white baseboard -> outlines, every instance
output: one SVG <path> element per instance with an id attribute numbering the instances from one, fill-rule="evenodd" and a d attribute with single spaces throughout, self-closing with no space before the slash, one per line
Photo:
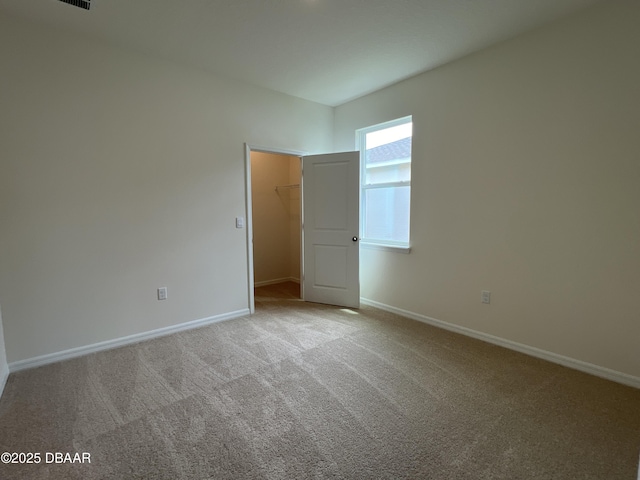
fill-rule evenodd
<path id="1" fill-rule="evenodd" d="M 276 279 L 263 281 L 259 282 L 255 282 L 254 285 L 256 288 L 259 287 L 277 284 L 282 283 L 291 282 L 300 283 L 300 280 L 296 278 L 292 277 L 284 277 L 286 278 L 282 278 Z"/>
<path id="2" fill-rule="evenodd" d="M 37 367 L 94 353 L 119 347 L 179 332 L 196 328 L 230 319 L 241 317 L 250 314 L 249 309 L 244 309 L 236 311 L 205 318 L 141 333 L 71 349 L 10 363 L 8 368 L 11 373 Z"/>
<path id="3" fill-rule="evenodd" d="M 570 368 L 584 372 L 619 383 L 640 389 L 640 377 L 634 376 L 582 361 L 509 340 L 443 321 L 364 298 L 360 298 L 362 303 L 434 326 L 500 346 Z"/>
<path id="4" fill-rule="evenodd" d="M 0 398 L 1 398 L 7 381 L 10 373 L 10 369 L 8 364 L 5 364 L 4 367 L 0 373 Z"/>

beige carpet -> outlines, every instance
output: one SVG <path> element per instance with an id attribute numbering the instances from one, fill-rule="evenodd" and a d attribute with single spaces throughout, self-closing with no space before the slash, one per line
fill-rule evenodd
<path id="1" fill-rule="evenodd" d="M 636 479 L 640 433 L 640 391 L 367 307 L 354 311 L 296 301 L 295 283 L 258 289 L 256 315 L 11 375 L 0 403 L 0 452 L 40 452 L 43 460 L 37 465 L 0 464 L 0 479 L 305 479 L 309 478 L 364 479 L 374 478 L 475 479 Z M 91 464 L 45 464 L 45 452 L 91 453 Z"/>

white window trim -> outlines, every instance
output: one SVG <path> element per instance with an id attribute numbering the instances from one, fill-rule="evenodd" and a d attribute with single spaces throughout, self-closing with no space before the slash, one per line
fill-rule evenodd
<path id="1" fill-rule="evenodd" d="M 407 116 L 356 130 L 356 150 L 361 153 L 361 158 L 360 173 L 361 177 L 360 190 L 360 220 L 361 230 L 360 235 L 362 247 L 368 249 L 393 252 L 406 253 L 410 253 L 411 249 L 411 237 L 408 243 L 387 241 L 382 241 L 364 238 L 363 234 L 364 218 L 365 212 L 363 206 L 363 193 L 366 189 L 386 187 L 394 187 L 411 186 L 411 181 L 406 181 L 392 182 L 381 184 L 366 185 L 362 183 L 366 177 L 366 167 L 361 146 L 363 145 L 366 134 L 372 132 L 412 122 L 412 115 Z M 400 163 L 411 163 L 411 158 L 397 162 Z M 411 223 L 411 212 L 409 212 L 409 226 Z"/>
<path id="2" fill-rule="evenodd" d="M 411 251 L 411 246 L 404 246 L 385 244 L 381 244 L 369 242 L 363 240 L 360 244 L 362 248 L 372 250 L 385 251 L 389 252 L 409 254 Z"/>
<path id="3" fill-rule="evenodd" d="M 369 168 L 379 168 L 391 166 L 400 165 L 408 163 L 412 163 L 410 158 L 403 158 L 405 159 L 392 160 L 394 161 L 380 162 L 369 166 Z"/>

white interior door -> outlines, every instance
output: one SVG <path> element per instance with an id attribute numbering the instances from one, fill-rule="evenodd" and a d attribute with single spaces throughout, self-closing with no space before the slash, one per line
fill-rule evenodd
<path id="1" fill-rule="evenodd" d="M 303 299 L 307 301 L 358 308 L 360 295 L 359 283 L 359 152 L 345 152 L 333 154 L 306 156 L 302 157 L 303 233 Z"/>

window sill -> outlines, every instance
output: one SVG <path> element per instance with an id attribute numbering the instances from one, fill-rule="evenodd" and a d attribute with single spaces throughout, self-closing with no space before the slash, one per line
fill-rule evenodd
<path id="1" fill-rule="evenodd" d="M 364 242 L 361 242 L 360 244 L 362 248 L 373 250 L 392 252 L 398 253 L 409 254 L 411 251 L 411 247 L 400 246 L 396 246 L 380 244 Z"/>

